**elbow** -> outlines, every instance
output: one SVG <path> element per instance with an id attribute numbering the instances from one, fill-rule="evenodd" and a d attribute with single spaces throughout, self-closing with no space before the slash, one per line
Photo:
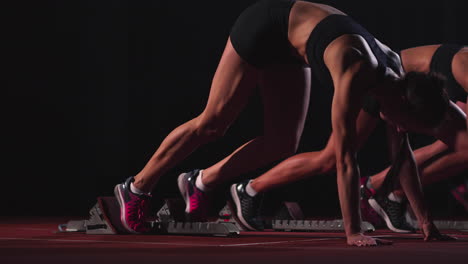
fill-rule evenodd
<path id="1" fill-rule="evenodd" d="M 359 175 L 359 171 L 356 158 L 352 153 L 348 153 L 348 154 L 342 156 L 340 155 L 342 157 L 337 157 L 336 163 L 337 177 L 342 179 L 339 180 L 341 180 L 350 181 L 354 176 L 355 175 Z"/>
<path id="2" fill-rule="evenodd" d="M 356 170 L 355 167 L 356 167 L 355 164 L 352 164 L 343 160 L 337 160 L 336 166 L 337 172 L 337 176 L 343 178 L 347 178 L 352 176 Z"/>

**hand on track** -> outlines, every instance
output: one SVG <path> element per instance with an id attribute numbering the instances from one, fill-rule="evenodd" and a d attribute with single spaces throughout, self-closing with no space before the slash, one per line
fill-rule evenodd
<path id="1" fill-rule="evenodd" d="M 429 223 L 427 224 L 423 224 L 421 230 L 423 234 L 424 238 L 424 241 L 452 241 L 457 240 L 455 237 L 449 236 L 441 233 L 433 223 Z"/>
<path id="2" fill-rule="evenodd" d="M 362 233 L 357 233 L 359 234 L 354 234 L 347 237 L 347 244 L 352 246 L 365 247 L 369 246 L 386 245 L 391 245 L 393 241 L 375 238 L 368 236 L 363 235 Z"/>

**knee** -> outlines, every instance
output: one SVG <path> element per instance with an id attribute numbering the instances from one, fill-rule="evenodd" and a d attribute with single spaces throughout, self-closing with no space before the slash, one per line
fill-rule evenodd
<path id="1" fill-rule="evenodd" d="M 195 119 L 195 133 L 206 141 L 213 141 L 224 136 L 228 128 L 228 125 L 226 125 L 218 119 L 213 117 L 211 118 L 207 118 L 203 116 L 203 114 L 201 115 Z"/>

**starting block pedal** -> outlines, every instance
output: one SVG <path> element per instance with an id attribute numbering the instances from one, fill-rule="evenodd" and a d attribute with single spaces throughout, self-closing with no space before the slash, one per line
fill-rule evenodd
<path id="1" fill-rule="evenodd" d="M 89 210 L 89 219 L 85 220 L 72 220 L 65 224 L 59 225 L 59 232 L 84 232 L 87 234 L 112 234 L 125 233 L 125 230 L 121 223 L 120 218 L 120 211 L 119 206 L 117 200 L 113 197 L 97 197 L 97 203 Z"/>
<path id="2" fill-rule="evenodd" d="M 168 234 L 191 235 L 200 235 L 229 236 L 238 235 L 240 231 L 236 224 L 229 222 L 183 222 L 176 220 L 183 220 L 183 211 L 180 202 L 173 200 L 167 200 L 165 205 L 159 211 L 157 215 L 159 219 L 150 222 L 152 229 L 152 234 Z M 65 224 L 61 224 L 58 228 L 60 232 L 84 232 L 87 234 L 124 234 L 128 233 L 123 226 L 120 219 L 120 208 L 118 202 L 115 197 L 98 197 L 96 205 L 91 208 L 89 219 L 85 220 L 72 220 Z"/>

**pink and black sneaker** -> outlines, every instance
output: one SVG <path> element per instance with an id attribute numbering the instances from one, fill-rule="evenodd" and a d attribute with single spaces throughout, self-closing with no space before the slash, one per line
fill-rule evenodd
<path id="1" fill-rule="evenodd" d="M 133 193 L 130 189 L 130 184 L 134 181 L 134 177 L 129 177 L 125 182 L 121 184 L 117 184 L 114 189 L 114 193 L 119 203 L 120 207 L 121 222 L 126 230 L 131 233 L 135 234 L 148 233 L 151 229 L 150 224 L 146 220 L 149 214 L 150 208 L 150 202 L 151 196 L 144 194 L 137 194 Z"/>
<path id="2" fill-rule="evenodd" d="M 366 221 L 370 223 L 376 227 L 382 227 L 384 224 L 383 220 L 377 212 L 373 209 L 369 203 L 369 198 L 371 198 L 374 194 L 375 196 L 375 190 L 371 189 L 370 189 L 366 186 L 367 182 L 369 179 L 369 177 L 361 177 L 360 182 L 360 202 L 361 216 L 363 221 Z"/>
<path id="3" fill-rule="evenodd" d="M 178 178 L 178 184 L 179 190 L 185 201 L 186 205 L 185 212 L 189 221 L 196 222 L 202 222 L 208 220 L 209 211 L 211 206 L 211 196 L 197 188 L 195 184 L 196 180 L 200 173 L 200 170 L 197 169 L 189 172 L 180 174 Z"/>

